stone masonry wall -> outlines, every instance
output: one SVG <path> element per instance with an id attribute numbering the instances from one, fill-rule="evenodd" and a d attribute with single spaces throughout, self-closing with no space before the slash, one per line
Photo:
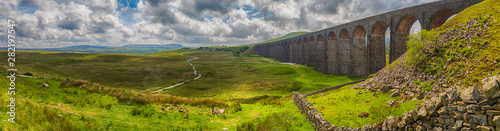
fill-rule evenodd
<path id="1" fill-rule="evenodd" d="M 325 120 L 308 100 L 304 96 L 297 92 L 292 92 L 292 98 L 299 109 L 307 118 L 314 128 L 319 131 L 330 130 L 354 131 L 363 130 L 377 131 L 380 130 L 407 130 L 412 131 L 431 130 L 440 131 L 444 130 L 457 131 L 467 131 L 472 130 L 491 131 L 500 130 L 500 75 L 483 79 L 483 88 L 480 90 L 476 87 L 465 88 L 457 84 L 455 87 L 446 89 L 445 91 L 438 94 L 431 94 L 432 97 L 422 105 L 398 117 L 390 116 L 380 123 L 372 125 L 366 125 L 361 128 L 355 128 L 351 127 L 347 128 L 343 127 L 337 127 L 332 125 L 326 120 Z"/>
<path id="2" fill-rule="evenodd" d="M 307 119 L 315 129 L 321 131 L 330 130 L 333 128 L 332 127 L 331 123 L 322 117 L 322 116 L 317 109 L 313 108 L 313 104 L 312 104 L 301 94 L 297 92 L 293 92 L 292 95 L 292 99 L 300 111 L 305 115 Z"/>

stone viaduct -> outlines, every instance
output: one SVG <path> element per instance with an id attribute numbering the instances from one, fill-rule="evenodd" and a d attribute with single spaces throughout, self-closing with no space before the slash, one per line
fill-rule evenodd
<path id="1" fill-rule="evenodd" d="M 385 31 L 390 30 L 390 44 L 389 59 L 390 63 L 406 52 L 406 43 L 411 27 L 414 22 L 418 20 L 422 28 L 427 30 L 439 27 L 449 18 L 453 15 L 484 0 L 445 0 L 418 5 L 384 13 L 328 28 L 295 37 L 274 42 L 257 45 L 254 48 L 257 54 L 262 56 L 276 59 L 283 62 L 290 62 L 314 67 L 315 70 L 328 74 L 347 75 L 350 77 L 366 77 L 370 74 L 375 73 L 386 66 L 385 41 Z"/>

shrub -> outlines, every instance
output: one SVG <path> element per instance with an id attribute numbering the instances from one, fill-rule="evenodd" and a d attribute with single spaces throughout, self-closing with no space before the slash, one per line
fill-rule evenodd
<path id="1" fill-rule="evenodd" d="M 415 81 L 414 82 L 415 85 L 420 85 L 422 83 L 418 80 L 417 80 Z"/>
<path id="2" fill-rule="evenodd" d="M 422 86 L 423 91 L 430 91 L 434 88 L 431 86 L 431 82 L 424 82 L 423 81 Z"/>
<path id="3" fill-rule="evenodd" d="M 153 116 L 157 111 L 153 108 L 155 107 L 149 106 L 141 106 L 134 108 L 132 111 L 132 115 L 140 115 L 148 117 Z"/>
<path id="4" fill-rule="evenodd" d="M 242 111 L 242 109 L 241 104 L 237 103 L 238 104 L 234 104 L 229 108 L 229 112 L 231 113 L 235 113 L 241 111 Z"/>
<path id="5" fill-rule="evenodd" d="M 405 65 L 410 66 L 417 66 L 422 63 L 425 59 L 425 54 L 430 53 L 424 48 L 426 47 L 430 44 L 432 43 L 436 43 L 437 41 L 438 32 L 431 30 L 432 31 L 422 30 L 419 33 L 415 34 L 411 34 L 408 41 L 407 42 L 407 49 L 408 49 L 407 53 L 407 57 L 405 61 Z"/>

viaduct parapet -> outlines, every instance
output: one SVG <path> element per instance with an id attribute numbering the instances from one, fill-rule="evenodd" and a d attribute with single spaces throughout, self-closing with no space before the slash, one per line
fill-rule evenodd
<path id="1" fill-rule="evenodd" d="M 427 30 L 439 27 L 449 18 L 467 8 L 484 0 L 444 0 L 419 5 L 401 9 L 361 19 L 295 37 L 274 42 L 257 45 L 254 48 L 258 55 L 276 59 L 283 62 L 290 62 L 314 67 L 315 70 L 329 74 L 345 75 L 346 74 L 350 77 L 364 77 L 377 72 L 381 69 L 386 66 L 385 41 L 385 31 L 390 30 L 390 44 L 389 59 L 390 63 L 406 52 L 406 42 L 410 33 L 410 29 L 414 22 L 418 20 L 422 28 Z"/>

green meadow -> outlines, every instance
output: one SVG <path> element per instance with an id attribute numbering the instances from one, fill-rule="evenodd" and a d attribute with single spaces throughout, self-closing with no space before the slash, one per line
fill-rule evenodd
<path id="1" fill-rule="evenodd" d="M 291 92 L 296 91 L 304 93 L 362 79 L 342 76 L 323 74 L 303 65 L 283 64 L 271 59 L 249 54 L 236 56 L 231 51 L 221 51 L 209 52 L 192 49 L 182 49 L 178 50 L 139 55 L 135 54 L 100 54 L 64 53 L 33 51 L 21 51 L 16 54 L 18 74 L 32 75 L 36 78 L 26 78 L 16 77 L 16 125 L 6 121 L 8 115 L 4 113 L 0 114 L 5 120 L 0 122 L 1 129 L 8 130 L 161 130 L 221 130 L 225 128 L 233 130 L 314 130 L 311 125 L 295 106 L 291 98 Z M 335 116 L 326 114 L 341 111 L 348 111 L 352 108 L 331 105 L 326 101 L 320 101 L 318 96 L 312 96 L 311 100 L 319 106 L 324 106 L 332 110 L 321 110 L 330 121 L 334 121 Z M 197 76 L 186 61 L 194 57 L 200 57 L 192 62 L 196 67 L 198 73 L 202 74 L 201 78 L 153 95 L 149 92 L 191 79 Z M 353 89 L 345 87 L 334 93 L 326 93 L 331 95 L 350 96 Z M 346 121 L 359 124 L 370 124 L 379 119 L 368 121 L 353 118 Z M 8 79 L 1 79 L 0 91 L 7 92 Z M 0 103 L 8 104 L 9 95 L 5 93 L 0 93 Z M 375 106 L 387 101 L 387 96 L 372 100 Z M 225 109 L 225 114 L 212 114 L 212 108 Z M 355 107 L 367 111 L 371 106 Z M 8 75 L 4 68 L 0 74 Z M 337 101 L 348 105 L 349 101 Z M 7 110 L 7 106 L 1 106 L 1 110 Z M 42 87 L 45 82 L 50 87 Z M 352 110 L 351 115 L 360 110 Z M 0 59 L 7 59 L 4 55 Z M 71 81 L 65 79 L 69 77 Z"/>

